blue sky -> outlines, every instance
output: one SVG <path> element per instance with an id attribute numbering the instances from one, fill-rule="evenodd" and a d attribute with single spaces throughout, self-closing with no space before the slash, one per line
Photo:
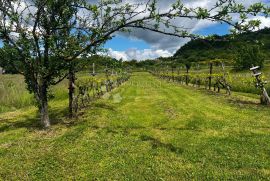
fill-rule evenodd
<path id="1" fill-rule="evenodd" d="M 194 32 L 196 33 L 204 36 L 216 34 L 219 35 L 223 35 L 228 34 L 230 30 L 230 26 L 226 24 L 218 24 L 204 28 L 200 29 L 201 30 Z"/>
<path id="2" fill-rule="evenodd" d="M 117 51 L 126 51 L 127 49 L 136 48 L 141 50 L 144 49 L 148 49 L 152 47 L 147 43 L 145 41 L 136 39 L 123 36 L 119 35 L 116 35 L 115 37 L 106 43 L 104 48 L 110 48 Z"/>

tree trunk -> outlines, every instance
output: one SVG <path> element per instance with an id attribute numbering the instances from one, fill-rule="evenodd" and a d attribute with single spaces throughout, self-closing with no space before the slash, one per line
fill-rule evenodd
<path id="1" fill-rule="evenodd" d="M 44 128 L 49 128 L 51 124 L 50 123 L 49 115 L 48 110 L 48 102 L 47 100 L 43 100 L 41 104 L 40 111 L 41 119 L 41 123 Z"/>
<path id="2" fill-rule="evenodd" d="M 69 82 L 69 89 L 68 87 L 69 91 L 69 117 L 72 118 L 74 116 L 73 111 L 74 113 L 73 108 L 74 97 L 75 87 L 75 75 L 72 65 L 69 70 L 69 78 L 68 76 Z"/>
<path id="3" fill-rule="evenodd" d="M 45 128 L 49 128 L 51 124 L 50 122 L 48 109 L 48 105 L 47 90 L 47 85 L 46 80 L 44 83 L 43 81 L 41 86 L 39 86 L 40 91 L 39 91 L 40 93 L 38 98 L 39 104 L 39 108 L 41 121 L 41 125 Z"/>

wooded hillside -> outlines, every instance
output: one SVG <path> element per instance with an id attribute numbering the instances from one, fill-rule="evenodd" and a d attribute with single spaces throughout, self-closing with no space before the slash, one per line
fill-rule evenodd
<path id="1" fill-rule="evenodd" d="M 205 39 L 200 39 L 192 40 L 183 46 L 175 53 L 174 57 L 187 60 L 191 62 L 204 61 L 211 59 L 225 59 L 229 62 L 233 61 L 234 56 L 238 49 L 241 45 L 252 44 L 257 44 L 261 46 L 261 50 L 264 54 L 267 60 L 270 56 L 270 28 L 267 28 L 256 32 L 251 32 L 238 35 L 234 37 L 231 35 L 227 35 L 221 36 L 215 35 L 209 38 Z"/>

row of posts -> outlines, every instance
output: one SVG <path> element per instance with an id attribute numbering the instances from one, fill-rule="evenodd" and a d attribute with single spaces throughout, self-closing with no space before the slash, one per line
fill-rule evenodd
<path id="1" fill-rule="evenodd" d="M 90 75 L 95 76 L 97 75 L 95 64 L 94 62 L 92 65 L 92 73 L 90 73 Z M 109 73 L 109 71 L 107 65 L 106 64 L 105 72 L 107 76 Z M 118 73 L 113 71 L 115 70 L 112 69 L 111 72 L 112 75 L 114 75 L 115 72 L 116 74 Z"/>
<path id="2" fill-rule="evenodd" d="M 260 67 L 258 66 L 252 66 L 254 67 L 250 68 L 250 71 L 252 71 L 253 75 L 255 78 L 256 83 L 256 87 L 260 89 L 261 91 L 261 104 L 268 105 L 270 105 L 270 98 L 265 87 L 265 84 L 267 84 L 267 82 L 262 80 L 262 73 L 259 71 Z M 222 67 L 224 75 L 222 76 L 221 80 L 217 80 L 219 81 L 214 85 L 214 90 L 216 90 L 216 84 L 222 84 L 221 85 L 227 90 L 227 93 L 231 94 L 231 88 L 229 84 L 227 82 L 225 78 L 225 68 L 223 63 L 222 62 Z M 213 70 L 213 63 L 210 63 L 209 66 L 208 88 L 210 91 L 212 86 Z M 189 85 L 189 69 L 190 68 L 186 67 L 185 84 L 188 85 Z M 174 72 L 174 67 L 172 67 L 171 70 L 172 76 L 167 78 L 171 79 L 169 80 L 175 81 Z M 178 69 L 178 73 L 177 71 L 178 77 L 180 74 L 180 69 Z M 219 85 L 217 86 L 219 92 L 220 88 Z M 168 73 L 168 66 L 167 68 L 167 75 Z M 165 74 L 164 70 L 163 73 Z"/>
<path id="3" fill-rule="evenodd" d="M 211 90 L 212 85 L 212 81 L 213 67 L 213 63 L 210 63 L 209 66 L 209 74 L 208 89 Z M 186 67 L 186 71 L 185 82 L 187 86 L 189 83 L 189 74 L 188 76 L 190 68 L 188 67 Z M 175 81 L 174 73 L 174 69 L 176 68 L 172 67 L 171 66 L 171 71 L 172 75 L 171 77 L 172 81 Z M 177 73 L 179 77 L 180 74 L 180 68 L 178 68 Z M 166 73 L 164 72 L 163 72 L 164 74 Z M 199 68 L 198 66 L 197 68 Z"/>

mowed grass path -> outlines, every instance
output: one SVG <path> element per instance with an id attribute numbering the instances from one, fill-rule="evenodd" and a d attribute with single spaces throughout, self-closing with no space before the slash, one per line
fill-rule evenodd
<path id="1" fill-rule="evenodd" d="M 11 113 L 0 114 L 0 177 L 4 180 L 88 180 L 225 180 L 269 180 L 270 176 L 270 108 L 252 104 L 253 99 L 242 96 L 234 96 L 230 98 L 223 95 L 219 95 L 159 80 L 147 73 L 135 73 L 129 81 L 85 110 L 79 119 L 71 121 L 63 117 L 64 112 L 60 111 L 66 106 L 67 102 L 51 102 L 54 119 L 62 117 L 49 131 L 43 131 L 36 128 L 34 122 L 36 121 L 35 108 L 30 108 Z"/>

